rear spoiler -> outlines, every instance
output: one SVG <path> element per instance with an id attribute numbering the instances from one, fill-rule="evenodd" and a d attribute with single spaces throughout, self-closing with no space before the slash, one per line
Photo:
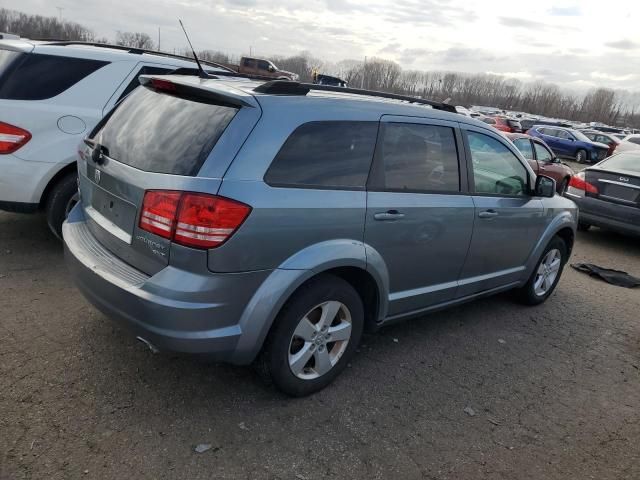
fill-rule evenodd
<path id="1" fill-rule="evenodd" d="M 29 53 L 33 51 L 35 47 L 34 43 L 29 42 L 21 39 L 18 40 L 14 39 L 0 39 L 0 50 L 7 50 L 16 52 Z"/>
<path id="2" fill-rule="evenodd" d="M 143 75 L 139 77 L 140 84 L 160 91 L 182 95 L 188 97 L 197 98 L 206 101 L 210 101 L 236 108 L 245 107 L 255 108 L 259 106 L 253 96 L 245 93 L 224 83 L 216 83 L 214 87 L 204 79 L 189 77 L 178 75 L 162 75 L 156 76 Z"/>

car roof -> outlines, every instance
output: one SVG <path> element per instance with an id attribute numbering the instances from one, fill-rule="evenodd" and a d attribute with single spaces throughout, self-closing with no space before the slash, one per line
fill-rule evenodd
<path id="1" fill-rule="evenodd" d="M 152 63 L 159 63 L 171 65 L 178 67 L 193 67 L 196 61 L 192 58 L 168 53 L 107 44 L 100 44 L 88 42 L 81 42 L 61 41 L 21 39 L 17 40 L 0 40 L 0 49 L 4 49 L 21 52 L 87 58 L 112 62 L 127 60 L 146 61 Z M 207 69 L 218 69 L 231 72 L 228 68 L 215 63 L 201 61 Z"/>
<path id="2" fill-rule="evenodd" d="M 305 94 L 288 94 L 264 93 L 254 90 L 266 82 L 236 77 L 229 77 L 206 79 L 191 75 L 173 75 L 150 75 L 141 77 L 143 83 L 155 78 L 167 80 L 176 83 L 205 90 L 221 98 L 225 96 L 241 105 L 256 106 L 279 101 L 283 102 L 294 103 L 301 108 L 338 108 L 348 109 L 353 107 L 374 112 L 378 115 L 389 115 L 427 117 L 434 119 L 467 124 L 495 134 L 495 130 L 483 122 L 461 114 L 439 110 L 426 105 L 390 98 L 367 95 L 365 90 L 361 93 L 355 93 L 338 88 L 334 91 L 318 90 L 311 90 Z M 289 82 L 294 87 L 297 82 Z M 319 100 L 326 100 L 321 104 Z"/>
<path id="3" fill-rule="evenodd" d="M 520 139 L 524 138 L 525 139 L 534 139 L 537 138 L 530 135 L 522 133 L 513 133 L 505 132 L 504 135 L 511 140 Z"/>

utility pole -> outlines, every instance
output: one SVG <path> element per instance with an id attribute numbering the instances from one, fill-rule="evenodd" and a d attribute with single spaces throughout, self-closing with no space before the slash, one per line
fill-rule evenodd
<path id="1" fill-rule="evenodd" d="M 63 7 L 56 6 L 57 11 L 58 9 L 59 15 L 59 21 L 62 22 L 62 13 L 64 9 Z"/>
<path id="2" fill-rule="evenodd" d="M 252 47 L 250 44 L 249 55 L 251 57 L 253 56 L 252 51 Z"/>
<path id="3" fill-rule="evenodd" d="M 161 30 L 159 25 L 158 30 L 158 43 L 157 50 L 160 51 L 161 51 Z"/>
<path id="4" fill-rule="evenodd" d="M 366 66 L 367 57 L 365 55 L 364 59 L 362 75 L 361 80 L 361 89 L 364 89 L 364 81 Z"/>

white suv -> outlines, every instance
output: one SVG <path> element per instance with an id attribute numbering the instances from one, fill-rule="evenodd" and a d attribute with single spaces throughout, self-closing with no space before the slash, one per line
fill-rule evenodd
<path id="1" fill-rule="evenodd" d="M 64 218 L 77 199 L 76 162 L 78 147 L 82 139 L 115 104 L 139 85 L 138 76 L 142 74 L 164 74 L 181 68 L 192 69 L 197 66 L 190 58 L 124 47 L 76 42 L 42 42 L 22 39 L 0 40 L 0 209 L 28 213 L 42 209 L 46 212 L 47 222 L 54 233 L 59 236 Z M 206 64 L 208 71 L 231 71 L 215 64 Z"/>

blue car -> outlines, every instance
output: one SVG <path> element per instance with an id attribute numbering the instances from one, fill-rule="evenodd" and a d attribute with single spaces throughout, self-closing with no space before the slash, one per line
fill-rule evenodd
<path id="1" fill-rule="evenodd" d="M 557 156 L 573 158 L 578 163 L 595 163 L 602 160 L 607 156 L 609 148 L 607 145 L 592 141 L 581 132 L 575 129 L 552 126 L 535 125 L 527 131 L 529 135 L 543 139 L 552 149 Z"/>

